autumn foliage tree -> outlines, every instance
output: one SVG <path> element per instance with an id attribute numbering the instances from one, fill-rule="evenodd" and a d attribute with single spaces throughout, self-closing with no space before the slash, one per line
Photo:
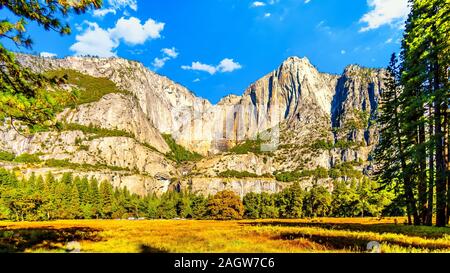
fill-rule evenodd
<path id="1" fill-rule="evenodd" d="M 244 214 L 244 207 L 242 202 L 238 196 L 234 192 L 230 191 L 220 191 L 210 199 L 207 206 L 208 212 L 207 214 L 213 219 L 220 220 L 224 220 L 241 219 Z"/>

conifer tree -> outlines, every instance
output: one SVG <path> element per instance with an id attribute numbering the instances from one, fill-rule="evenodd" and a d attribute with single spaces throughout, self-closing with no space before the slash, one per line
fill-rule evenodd
<path id="1" fill-rule="evenodd" d="M 43 1 L 35 0 L 0 0 L 0 9 L 7 9 L 18 18 L 14 21 L 3 19 L 0 23 L 0 119 L 3 123 L 7 118 L 14 129 L 16 120 L 35 129 L 40 127 L 53 125 L 56 114 L 66 102 L 72 99 L 68 92 L 58 88 L 58 84 L 64 81 L 64 79 L 50 78 L 22 67 L 16 59 L 15 55 L 3 46 L 3 42 L 7 40 L 13 43 L 19 48 L 32 49 L 32 40 L 27 34 L 26 24 L 32 22 L 46 30 L 54 31 L 62 35 L 67 35 L 71 33 L 69 25 L 62 22 L 60 17 L 66 17 L 70 14 L 78 14 L 83 13 L 92 8 L 100 8 L 102 0 L 90 0 L 76 1 L 54 0 Z"/>

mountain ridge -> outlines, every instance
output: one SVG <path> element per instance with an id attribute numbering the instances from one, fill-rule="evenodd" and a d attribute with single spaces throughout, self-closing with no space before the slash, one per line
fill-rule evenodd
<path id="1" fill-rule="evenodd" d="M 352 163 L 358 172 L 365 172 L 370 166 L 369 156 L 377 140 L 377 127 L 374 120 L 385 75 L 382 69 L 370 69 L 350 64 L 341 75 L 322 73 L 305 57 L 289 57 L 274 70 L 250 84 L 240 96 L 231 94 L 221 99 L 217 104 L 213 104 L 168 78 L 154 73 L 140 63 L 120 58 L 98 58 L 70 57 L 62 59 L 44 58 L 27 55 L 17 55 L 23 65 L 40 72 L 52 70 L 74 70 L 93 77 L 105 77 L 130 94 L 107 94 L 97 101 L 80 105 L 73 109 L 67 109 L 57 117 L 63 122 L 77 124 L 73 130 L 60 133 L 56 132 L 38 133 L 29 140 L 22 138 L 6 127 L 1 127 L 0 149 L 16 154 L 27 153 L 38 154 L 42 160 L 66 160 L 75 164 L 87 164 L 91 166 L 105 166 L 94 173 L 97 177 L 111 180 L 115 186 L 127 186 L 139 194 L 166 191 L 171 188 L 189 188 L 200 189 L 209 194 L 228 187 L 241 195 L 253 190 L 282 189 L 288 182 L 277 181 L 276 173 L 293 173 L 311 169 L 311 176 L 301 178 L 302 186 L 307 187 L 316 181 L 331 187 L 332 177 L 313 178 L 315 171 L 321 168 L 331 170 L 345 163 Z M 171 150 L 162 135 L 171 135 L 178 145 L 201 154 L 205 157 L 198 161 L 179 163 L 166 156 Z M 234 179 L 220 177 L 222 173 L 230 170 L 238 173 L 250 173 L 260 177 L 264 175 L 267 186 L 261 187 L 261 178 L 242 177 Z M 96 132 L 115 130 L 114 135 L 100 135 Z M 94 131 L 84 129 L 90 126 L 102 128 Z M 351 179 L 347 174 L 340 175 L 338 179 Z M 22 166 L 24 173 L 30 173 L 30 167 Z M 66 167 L 60 167 L 59 170 L 72 171 Z M 258 138 L 264 136 L 262 143 Z M 14 166 L 3 163 L 6 167 Z"/>

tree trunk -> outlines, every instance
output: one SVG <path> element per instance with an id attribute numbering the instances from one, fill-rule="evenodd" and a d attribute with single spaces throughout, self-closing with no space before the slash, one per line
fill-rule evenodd
<path id="1" fill-rule="evenodd" d="M 434 146 L 432 141 L 429 146 L 429 160 L 428 164 L 429 166 L 428 189 L 428 208 L 426 220 L 425 224 L 428 226 L 432 226 L 434 199 Z M 432 116 L 432 107 L 430 104 L 429 115 L 429 136 L 430 142 L 434 137 L 434 128 L 433 126 L 434 124 Z"/>
<path id="2" fill-rule="evenodd" d="M 446 172 L 447 188 L 447 224 L 449 224 L 450 216 L 450 164 L 449 166 L 450 158 L 450 142 L 449 144 L 450 138 L 450 126 L 448 118 L 449 112 L 449 107 L 446 105 L 444 106 L 448 108 L 444 111 L 444 132 L 445 130 L 444 139 L 444 145 L 445 143 L 444 149 L 446 154 L 445 159 L 445 168 Z"/>
<path id="3" fill-rule="evenodd" d="M 414 223 L 416 225 L 420 224 L 419 216 L 418 215 L 417 208 L 413 191 L 413 187 L 411 182 L 411 178 L 409 170 L 407 169 L 407 165 L 404 151 L 403 144 L 401 137 L 401 133 L 402 133 L 398 111 L 396 108 L 394 112 L 395 126 L 396 124 L 395 130 L 397 138 L 397 142 L 399 154 L 401 165 L 401 171 L 405 193 L 406 205 L 407 205 L 408 225 L 412 225 L 412 221 L 411 217 L 413 217 Z M 395 94 L 394 98 L 396 102 L 398 102 L 398 98 Z"/>
<path id="4" fill-rule="evenodd" d="M 442 100 L 440 94 L 435 94 L 435 129 L 436 149 L 435 153 L 436 161 L 436 226 L 441 227 L 445 226 L 447 222 L 447 185 L 446 181 L 444 153 L 444 135 L 442 123 Z M 436 61 L 434 68 L 434 89 L 436 93 L 439 93 L 439 66 Z"/>
<path id="5" fill-rule="evenodd" d="M 428 199 L 427 190 L 427 170 L 426 158 L 427 160 L 425 143 L 426 139 L 425 130 L 425 125 L 423 122 L 419 125 L 418 136 L 418 149 L 417 153 L 419 169 L 418 180 L 419 178 L 418 185 L 419 209 L 419 214 L 421 223 L 425 223 L 427 218 L 428 210 L 427 203 Z"/>

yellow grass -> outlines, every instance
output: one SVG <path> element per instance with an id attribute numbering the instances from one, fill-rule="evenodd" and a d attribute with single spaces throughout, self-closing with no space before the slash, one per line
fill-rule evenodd
<path id="1" fill-rule="evenodd" d="M 382 252 L 450 252 L 450 228 L 418 227 L 407 226 L 403 224 L 404 219 L 388 218 L 384 219 L 364 218 L 320 218 L 318 219 L 286 220 L 203 221 L 185 220 L 146 220 L 142 221 L 110 220 L 59 221 L 47 222 L 0 222 L 0 252 L 65 252 L 67 243 L 74 241 L 80 243 L 82 252 L 236 252 L 242 253 L 267 252 L 365 252 L 368 241 L 376 241 L 380 243 Z"/>

